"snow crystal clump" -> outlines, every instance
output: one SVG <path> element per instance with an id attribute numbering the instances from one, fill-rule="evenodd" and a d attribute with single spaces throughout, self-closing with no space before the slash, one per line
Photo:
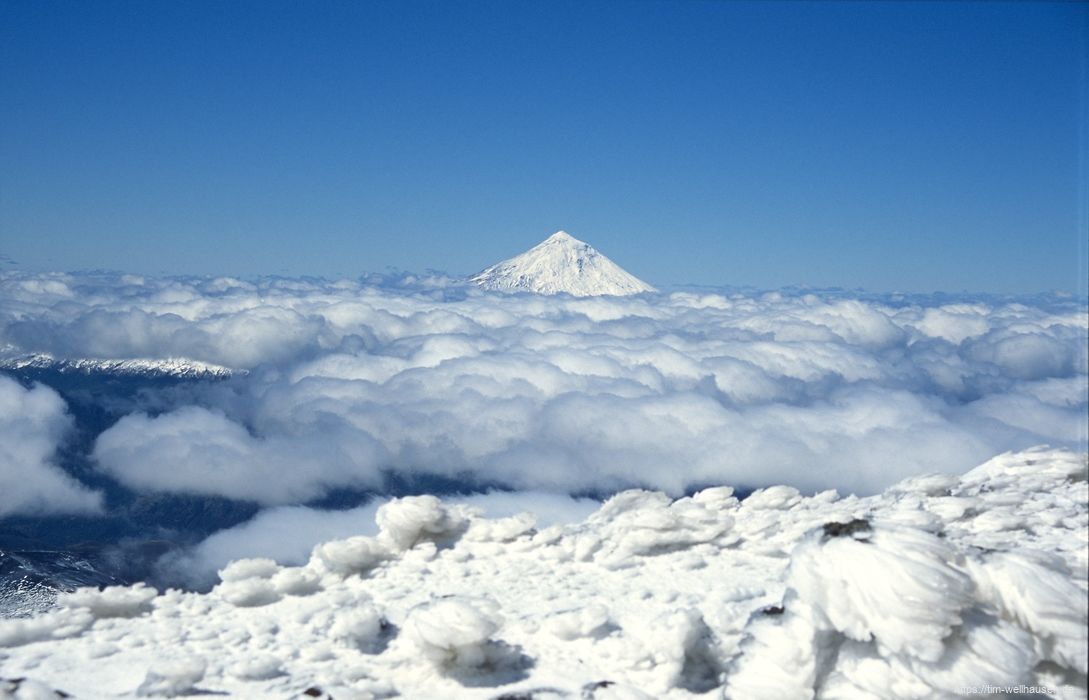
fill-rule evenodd
<path id="1" fill-rule="evenodd" d="M 230 563 L 218 572 L 219 578 L 224 582 L 238 581 L 248 579 L 258 578 L 265 579 L 270 578 L 280 570 L 280 566 L 273 560 L 266 558 L 250 558 L 236 560 Z"/>
<path id="2" fill-rule="evenodd" d="M 244 578 L 246 579 L 226 581 L 215 587 L 214 592 L 227 602 L 238 607 L 257 607 L 271 604 L 281 600 L 281 595 L 270 580 L 262 578 Z"/>
<path id="3" fill-rule="evenodd" d="M 575 539 L 574 559 L 583 560 L 591 553 L 599 563 L 609 568 L 620 568 L 633 565 L 642 556 L 672 553 L 706 543 L 715 543 L 721 546 L 733 543 L 737 538 L 729 533 L 735 522 L 726 509 L 736 504 L 736 500 L 726 496 L 721 492 L 673 501 L 664 493 L 630 490 L 613 496 L 586 522 L 597 530 L 596 540 L 583 538 L 581 549 Z"/>
<path id="4" fill-rule="evenodd" d="M 327 542 L 314 547 L 310 562 L 316 567 L 341 576 L 363 575 L 391 557 L 392 553 L 385 544 L 371 537 L 357 536 L 345 539 Z"/>
<path id="5" fill-rule="evenodd" d="M 582 638 L 595 637 L 607 629 L 610 624 L 610 612 L 604 605 L 591 605 L 583 608 L 558 613 L 548 619 L 545 623 L 545 628 L 558 638 L 567 641 Z"/>
<path id="6" fill-rule="evenodd" d="M 204 677 L 207 667 L 206 661 L 196 658 L 182 660 L 162 661 L 155 664 L 148 669 L 144 680 L 137 689 L 137 695 L 148 697 L 174 697 L 192 694 L 196 691 L 196 686 Z"/>
<path id="7" fill-rule="evenodd" d="M 79 588 L 72 592 L 59 595 L 57 601 L 61 607 L 85 609 L 96 619 L 111 618 L 125 618 L 136 617 L 152 610 L 152 602 L 159 593 L 141 582 L 131 586 L 111 586 L 100 590 L 93 587 Z"/>
<path id="8" fill-rule="evenodd" d="M 383 628 L 383 621 L 377 610 L 371 604 L 353 607 L 338 614 L 329 631 L 332 638 L 366 653 L 371 653 L 378 651 L 377 644 Z"/>
<path id="9" fill-rule="evenodd" d="M 807 538 L 793 553 L 780 616 L 756 616 L 746 629 L 748 637 L 728 676 L 728 697 L 747 698 L 811 697 L 952 698 L 956 689 L 986 685 L 1056 686 L 1061 680 L 1084 692 L 1087 613 L 1085 595 L 1059 557 L 1021 551 L 989 554 L 976 558 L 932 533 L 887 522 L 854 521 L 828 524 Z"/>
<path id="10" fill-rule="evenodd" d="M 728 671 L 726 697 L 732 699 L 771 700 L 801 698 L 813 698 L 817 678 L 819 658 L 829 656 L 829 644 L 819 644 L 817 631 L 806 616 L 792 614 L 779 617 L 758 617 L 745 628 L 749 636 L 740 661 Z"/>
<path id="11" fill-rule="evenodd" d="M 876 526 L 870 530 L 846 536 L 830 537 L 822 531 L 820 544 L 803 545 L 793 554 L 789 581 L 793 588 L 818 617 L 822 624 L 861 642 L 878 638 L 884 647 L 893 652 L 904 651 L 928 661 L 935 661 L 943 651 L 942 641 L 960 621 L 959 611 L 971 601 L 972 583 L 966 574 L 951 565 L 957 558 L 957 552 L 946 542 L 924 531 Z M 850 526 L 842 526 L 837 530 L 848 530 Z"/>
<path id="12" fill-rule="evenodd" d="M 951 475 L 937 474 L 927 474 L 918 476 L 909 477 L 888 488 L 886 493 L 905 494 L 911 494 L 927 496 L 939 496 L 948 495 L 953 487 L 958 483 L 957 477 Z"/>
<path id="13" fill-rule="evenodd" d="M 746 498 L 741 504 L 743 508 L 751 510 L 785 510 L 790 508 L 802 501 L 802 497 L 798 489 L 792 487 L 780 485 L 756 490 Z"/>
<path id="14" fill-rule="evenodd" d="M 529 513 L 523 513 L 512 516 L 496 519 L 488 519 L 478 518 L 473 520 L 464 536 L 465 541 L 478 542 L 493 542 L 504 543 L 512 541 L 524 535 L 533 534 L 536 521 L 536 517 Z"/>
<path id="15" fill-rule="evenodd" d="M 322 588 L 319 576 L 315 572 L 303 567 L 287 567 L 277 572 L 271 579 L 272 586 L 279 593 L 285 595 L 304 596 L 314 594 Z"/>
<path id="16" fill-rule="evenodd" d="M 1033 661 L 1030 636 L 1014 626 L 973 611 L 965 614 L 963 626 L 946 640 L 946 648 L 938 663 L 926 663 L 908 655 L 883 654 L 879 645 L 848 641 L 839 646 L 834 665 L 821 686 L 820 697 L 837 698 L 938 698 L 950 700 L 964 696 L 956 692 L 962 688 L 989 686 L 1014 686 L 1024 684 L 1029 677 Z M 835 649 L 834 644 L 828 644 L 826 649 Z"/>
<path id="17" fill-rule="evenodd" d="M 1022 492 L 1044 490 L 1057 481 L 1067 480 L 1085 482 L 1089 476 L 1089 461 L 1085 453 L 1080 454 L 1067 450 L 1039 447 L 1024 451 L 1003 453 L 972 469 L 959 479 L 962 488 L 977 489 L 986 486 L 988 490 L 1004 490 L 1011 487 Z"/>
<path id="18" fill-rule="evenodd" d="M 439 600 L 413 611 L 406 624 L 405 631 L 408 637 L 424 656 L 440 667 L 479 667 L 488 661 L 487 646 L 491 637 L 499 628 L 499 622 L 493 614 L 481 610 L 479 606 L 463 599 L 449 598 Z"/>
<path id="19" fill-rule="evenodd" d="M 250 681 L 259 681 L 275 678 L 284 674 L 281 660 L 275 656 L 268 654 L 258 654 L 245 659 L 232 665 L 229 670 L 230 674 L 239 680 Z"/>
<path id="20" fill-rule="evenodd" d="M 428 495 L 394 499 L 380 507 L 376 514 L 376 521 L 380 528 L 380 538 L 390 543 L 396 551 L 405 551 L 422 542 L 428 541 L 440 543 L 446 540 L 455 539 L 464 532 L 468 525 L 468 520 L 463 509 L 444 505 L 438 498 Z"/>
<path id="21" fill-rule="evenodd" d="M 0 620 L 0 647 L 15 647 L 41 641 L 62 639 L 79 635 L 94 623 L 94 615 L 87 610 L 76 608 L 53 610 L 32 618 Z"/>
<path id="22" fill-rule="evenodd" d="M 626 625 L 638 638 L 644 650 L 645 657 L 643 663 L 652 669 L 655 676 L 652 683 L 660 694 L 674 688 L 680 688 L 699 693 L 706 692 L 720 685 L 722 671 L 719 652 L 714 641 L 714 636 L 704 621 L 699 611 L 690 608 L 662 614 L 635 625 Z"/>
<path id="23" fill-rule="evenodd" d="M 969 569 L 977 586 L 977 597 L 1000 616 L 1016 623 L 1033 634 L 1037 640 L 1037 652 L 1042 658 L 1073 669 L 1084 676 L 1087 672 L 1086 648 L 1089 644 L 1089 602 L 1083 590 L 1071 580 L 1070 572 L 1059 557 L 1041 552 L 1015 551 L 989 553 L 978 561 L 969 561 Z"/>

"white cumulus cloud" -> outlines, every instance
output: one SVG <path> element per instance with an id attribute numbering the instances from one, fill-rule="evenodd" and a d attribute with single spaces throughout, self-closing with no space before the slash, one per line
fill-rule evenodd
<path id="1" fill-rule="evenodd" d="M 101 509 L 101 496 L 65 474 L 54 462 L 55 451 L 72 426 L 63 398 L 50 388 L 40 385 L 27 389 L 11 379 L 0 375 L 0 518 L 15 515 L 39 515 L 63 513 L 93 513 Z"/>
<path id="2" fill-rule="evenodd" d="M 309 502 L 341 487 L 379 488 L 388 474 L 413 472 L 478 484 L 571 493 L 601 493 L 641 485 L 677 493 L 702 485 L 724 483 L 748 488 L 784 482 L 808 491 L 830 488 L 872 494 L 904 477 L 922 472 L 957 473 L 999 452 L 1044 443 L 1081 449 L 1086 445 L 1087 308 L 1083 301 L 1058 299 L 941 298 L 787 293 L 754 294 L 681 292 L 632 298 L 582 298 L 487 294 L 440 279 L 417 285 L 406 279 L 361 281 L 185 279 L 7 273 L 0 278 L 0 344 L 6 354 L 43 353 L 70 358 L 185 358 L 245 370 L 230 380 L 183 393 L 160 415 L 131 414 L 101 435 L 94 453 L 101 470 L 136 490 L 215 494 L 273 505 Z"/>

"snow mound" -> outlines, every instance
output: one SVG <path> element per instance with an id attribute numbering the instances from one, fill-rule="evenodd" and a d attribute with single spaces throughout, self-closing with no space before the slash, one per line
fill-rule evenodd
<path id="1" fill-rule="evenodd" d="M 729 487 L 711 488 L 681 499 L 641 490 L 619 493 L 583 522 L 535 530 L 528 514 L 488 520 L 470 508 L 426 496 L 394 500 L 376 512 L 381 534 L 322 543 L 304 567 L 283 567 L 268 559 L 243 559 L 222 568 L 220 585 L 210 593 L 155 592 L 141 586 L 78 591 L 61 598 L 61 607 L 26 619 L 0 621 L 0 665 L 6 678 L 26 678 L 14 693 L 78 691 L 81 698 L 214 694 L 236 697 L 401 697 L 570 699 L 955 698 L 962 688 L 1021 686 L 1060 697 L 1086 696 L 1087 606 L 1086 544 L 1089 540 L 1089 457 L 1065 450 L 1037 449 L 1001 455 L 958 478 L 926 475 L 905 480 L 880 495 L 863 498 L 773 486 L 739 501 Z"/>
<path id="2" fill-rule="evenodd" d="M 632 490 L 618 494 L 607 501 L 598 512 L 587 519 L 586 536 L 573 540 L 572 558 L 583 560 L 590 556 L 607 568 L 620 568 L 636 564 L 641 557 L 682 551 L 705 543 L 730 544 L 738 538 L 729 536 L 734 521 L 729 512 L 738 501 L 718 490 L 714 493 L 702 492 L 694 497 L 673 501 L 663 493 Z"/>
<path id="3" fill-rule="evenodd" d="M 356 536 L 350 538 L 323 543 L 314 548 L 311 558 L 310 566 L 345 576 L 356 574 L 365 574 L 393 555 L 386 545 L 371 537 L 363 536 Z"/>
<path id="4" fill-rule="evenodd" d="M 229 668 L 229 673 L 236 678 L 245 681 L 262 681 L 272 679 L 284 675 L 282 662 L 278 657 L 268 654 L 258 654 L 253 657 L 238 662 Z"/>
<path id="5" fill-rule="evenodd" d="M 159 594 L 156 590 L 146 586 L 141 582 L 130 587 L 120 586 L 110 586 L 101 590 L 91 587 L 78 588 L 73 592 L 59 595 L 57 601 L 58 605 L 69 608 L 81 608 L 87 610 L 95 619 L 135 617 L 151 611 L 152 607 L 151 602 Z"/>
<path id="6" fill-rule="evenodd" d="M 443 667 L 454 666 L 478 667 L 484 664 L 488 657 L 486 648 L 492 636 L 501 626 L 495 618 L 468 600 L 449 598 L 426 605 L 412 613 L 406 626 L 406 633 L 422 654 L 433 662 Z"/>
<path id="7" fill-rule="evenodd" d="M 266 558 L 249 558 L 236 560 L 217 572 L 222 582 L 231 582 L 257 578 L 266 579 L 272 577 L 280 570 L 280 566 L 273 560 Z"/>
<path id="8" fill-rule="evenodd" d="M 274 603 L 280 600 L 281 595 L 269 580 L 260 578 L 249 578 L 240 580 L 224 581 L 213 589 L 215 593 L 228 603 L 240 607 L 257 607 Z"/>
<path id="9" fill-rule="evenodd" d="M 405 551 L 424 541 L 440 542 L 463 534 L 469 523 L 464 509 L 457 507 L 446 507 L 437 497 L 426 495 L 394 499 L 379 508 L 376 515 L 376 521 L 380 529 L 379 538 L 390 543 L 396 551 Z"/>
<path id="10" fill-rule="evenodd" d="M 541 294 L 567 293 L 573 296 L 628 295 L 656 291 L 653 287 L 633 276 L 585 242 L 576 239 L 563 231 L 558 231 L 533 248 L 519 255 L 491 266 L 470 278 L 470 282 L 488 290 L 525 291 Z"/>
<path id="11" fill-rule="evenodd" d="M 910 528 L 873 526 L 860 519 L 861 527 L 827 527 L 793 553 L 788 583 L 803 604 L 809 606 L 812 620 L 819 629 L 832 629 L 856 641 L 880 640 L 881 645 L 890 652 L 907 654 L 931 662 L 940 657 L 943 651 L 943 641 L 961 621 L 960 613 L 971 602 L 973 589 L 970 577 L 956 566 L 959 553 L 945 541 L 927 532 Z"/>
<path id="12" fill-rule="evenodd" d="M 0 620 L 0 648 L 21 646 L 41 641 L 60 639 L 79 635 L 93 623 L 95 617 L 89 611 L 81 609 L 62 609 L 52 610 L 28 619 L 14 619 Z"/>
<path id="13" fill-rule="evenodd" d="M 1043 659 L 1075 670 L 1084 676 L 1087 672 L 1087 658 L 1085 654 L 1089 629 L 1086 625 L 1089 603 L 1083 591 L 1071 578 L 1070 573 L 1061 559 L 1048 553 L 1030 550 L 986 553 L 968 564 L 977 587 L 976 596 L 1001 618 L 1012 622 L 1032 633 L 1037 643 L 1036 652 Z"/>
<path id="14" fill-rule="evenodd" d="M 749 698 L 824 697 L 925 698 L 956 696 L 956 689 L 989 686 L 1055 687 L 1056 673 L 1084 690 L 1087 615 L 1084 589 L 1076 584 L 1063 561 L 1042 553 L 1014 551 L 981 556 L 923 530 L 860 520 L 846 524 L 836 523 L 812 534 L 793 552 L 782 609 L 776 616 L 759 616 L 747 629 L 749 636 L 728 678 L 728 696 Z"/>
<path id="15" fill-rule="evenodd" d="M 136 695 L 150 697 L 175 697 L 185 695 L 196 694 L 196 686 L 204 677 L 207 667 L 206 662 L 200 659 L 185 659 L 174 661 L 160 661 L 147 670 L 146 677 L 137 690 Z"/>

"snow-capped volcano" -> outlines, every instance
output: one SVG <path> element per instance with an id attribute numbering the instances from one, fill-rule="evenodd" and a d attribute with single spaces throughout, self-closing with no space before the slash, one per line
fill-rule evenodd
<path id="1" fill-rule="evenodd" d="M 489 290 L 529 291 L 541 294 L 566 293 L 575 296 L 626 295 L 657 291 L 653 287 L 627 272 L 588 244 L 573 237 L 564 231 L 558 231 L 533 248 L 519 255 L 491 266 L 471 278 L 470 282 Z"/>

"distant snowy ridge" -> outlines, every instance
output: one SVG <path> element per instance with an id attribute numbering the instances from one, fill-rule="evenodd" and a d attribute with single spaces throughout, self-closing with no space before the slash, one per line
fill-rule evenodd
<path id="1" fill-rule="evenodd" d="M 878 496 L 859 498 L 826 491 L 807 497 L 787 485 L 761 489 L 740 502 L 729 487 L 711 488 L 675 501 L 661 493 L 635 490 L 618 493 L 582 523 L 537 529 L 530 514 L 487 520 L 471 508 L 424 495 L 393 500 L 377 509 L 378 536 L 358 536 L 317 545 L 306 566 L 282 566 L 269 559 L 239 559 L 220 570 L 221 583 L 208 594 L 157 592 L 144 586 L 87 588 L 62 596 L 56 609 L 30 618 L 0 621 L 0 697 L 43 697 L 55 688 L 87 698 L 213 694 L 244 698 L 301 697 L 580 700 L 851 698 L 959 698 L 967 687 L 1043 687 L 1052 698 L 1086 697 L 1089 488 L 1086 454 L 1041 448 L 1001 455 L 962 476 L 931 475 L 908 478 Z"/>
<path id="2" fill-rule="evenodd" d="M 533 248 L 519 255 L 495 264 L 470 278 L 470 282 L 488 290 L 525 291 L 541 294 L 565 293 L 574 296 L 595 296 L 608 295 L 619 296 L 658 291 L 653 287 L 633 276 L 588 244 L 573 237 L 563 231 L 558 231 Z"/>
<path id="3" fill-rule="evenodd" d="M 62 373 L 79 373 L 86 374 L 99 373 L 132 376 L 169 377 L 193 379 L 227 378 L 238 372 L 227 367 L 183 358 L 151 359 L 147 358 L 113 359 L 81 358 L 57 358 L 47 354 L 40 353 L 0 359 L 0 369 L 12 370 L 33 369 L 58 371 Z"/>

